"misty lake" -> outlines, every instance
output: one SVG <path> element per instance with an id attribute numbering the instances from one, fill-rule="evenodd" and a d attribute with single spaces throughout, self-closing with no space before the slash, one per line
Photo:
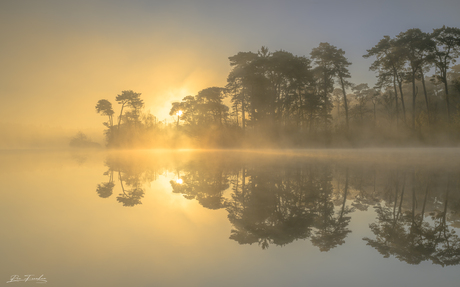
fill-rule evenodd
<path id="1" fill-rule="evenodd" d="M 45 286 L 415 286 L 458 286 L 460 255 L 460 149 L 400 149 L 253 151 L 192 151 L 188 150 L 118 151 L 0 151 L 1 213 L 1 271 L 3 284 L 7 286 L 26 286 L 46 281 Z"/>

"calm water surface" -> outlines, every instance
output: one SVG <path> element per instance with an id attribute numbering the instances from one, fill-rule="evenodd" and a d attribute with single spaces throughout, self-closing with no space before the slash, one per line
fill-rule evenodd
<path id="1" fill-rule="evenodd" d="M 32 281 L 7 283 L 15 275 L 24 280 L 26 276 L 47 278 L 45 286 L 416 286 L 458 286 L 460 279 L 460 189 L 460 149 L 397 149 L 379 150 L 364 150 L 258 151 L 133 151 L 129 152 L 9 151 L 0 152 L 1 214 L 1 284 L 8 286 L 27 286 L 37 284 Z"/>

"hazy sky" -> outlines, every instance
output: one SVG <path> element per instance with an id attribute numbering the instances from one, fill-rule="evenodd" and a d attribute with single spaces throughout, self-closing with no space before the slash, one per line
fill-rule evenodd
<path id="1" fill-rule="evenodd" d="M 0 96 L 2 100 L 0 107 L 0 123 L 12 123 L 77 128 L 102 127 L 103 118 L 96 114 L 94 107 L 99 99 L 109 99 L 119 111 L 114 99 L 123 89 L 142 93 L 147 108 L 160 119 L 173 120 L 168 115 L 171 102 L 211 86 L 224 86 L 229 70 L 228 57 L 242 51 L 256 51 L 264 44 L 272 51 L 282 49 L 297 55 L 306 55 L 321 42 L 327 42 L 343 49 L 351 63 L 352 82 L 373 84 L 375 75 L 367 70 L 373 60 L 361 57 L 385 35 L 394 36 L 410 28 L 419 28 L 426 32 L 444 25 L 460 27 L 460 0 L 443 0 L 331 1 L 264 1 L 260 0 L 230 1 L 191 0 L 177 1 L 44 1 L 0 0 L 0 7 Z"/>

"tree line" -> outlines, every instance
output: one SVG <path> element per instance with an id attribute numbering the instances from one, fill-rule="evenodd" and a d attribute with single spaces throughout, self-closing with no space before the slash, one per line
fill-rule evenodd
<path id="1" fill-rule="evenodd" d="M 126 146 L 138 140 L 144 144 L 151 135 L 165 146 L 176 146 L 186 142 L 194 147 L 233 147 L 339 145 L 422 143 L 432 145 L 457 143 L 460 138 L 460 65 L 454 65 L 460 53 L 460 28 L 444 27 L 426 33 L 417 28 L 408 30 L 393 37 L 385 36 L 362 57 L 375 59 L 369 68 L 377 75 L 377 83 L 373 88 L 365 83 L 350 83 L 350 62 L 345 56 L 345 51 L 328 43 L 321 43 L 310 52 L 310 57 L 298 56 L 283 50 L 271 52 L 264 45 L 256 52 L 241 52 L 229 57 L 231 70 L 225 87 L 212 87 L 203 89 L 194 96 L 186 96 L 179 102 L 173 102 L 170 112 L 176 123 L 166 126 L 155 120 L 153 116 L 140 116 L 143 103 L 138 94 L 131 91 L 123 91 L 115 100 L 122 105 L 117 125 L 112 124 L 114 112 L 109 101 L 101 99 L 96 107 L 98 112 L 108 117 L 106 136 L 108 146 Z"/>

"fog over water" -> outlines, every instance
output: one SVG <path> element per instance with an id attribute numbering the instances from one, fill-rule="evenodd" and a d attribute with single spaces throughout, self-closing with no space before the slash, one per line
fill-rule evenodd
<path id="1" fill-rule="evenodd" d="M 0 246 L 3 255 L 1 276 L 6 282 L 14 274 L 43 274 L 50 286 L 152 285 L 175 286 L 232 286 L 249 282 L 255 286 L 279 286 L 283 281 L 291 286 L 328 286 L 340 284 L 358 286 L 434 286 L 453 286 L 458 280 L 458 265 L 460 261 L 460 195 L 459 191 L 460 153 L 458 149 L 317 149 L 309 150 L 218 151 L 210 150 L 64 151 L 0 151 L 0 179 L 2 183 L 1 224 L 5 230 Z"/>

